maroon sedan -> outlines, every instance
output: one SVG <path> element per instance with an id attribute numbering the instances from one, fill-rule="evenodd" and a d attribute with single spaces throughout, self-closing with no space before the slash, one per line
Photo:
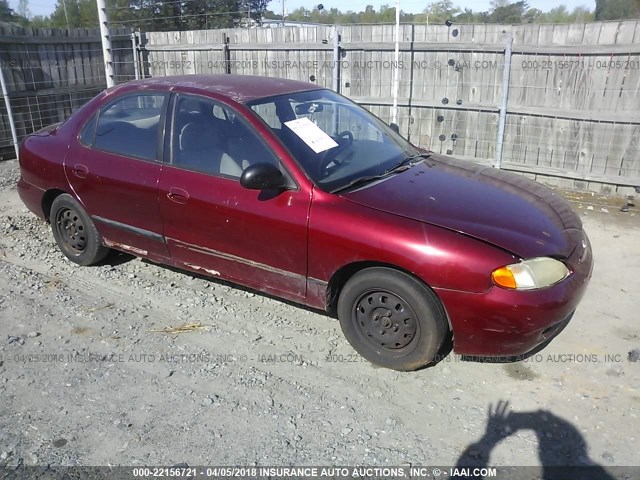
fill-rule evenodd
<path id="1" fill-rule="evenodd" d="M 567 324 L 585 291 L 592 271 L 592 251 L 579 219 L 564 200 L 545 187 L 517 175 L 438 155 L 414 146 L 378 118 L 342 96 L 310 84 L 280 79 L 225 75 L 170 77 L 130 82 L 102 92 L 62 124 L 51 126 L 28 136 L 21 146 L 19 195 L 30 210 L 51 223 L 53 234 L 63 254 L 80 266 L 99 263 L 111 248 L 169 265 L 237 283 L 337 315 L 346 338 L 363 357 L 379 365 L 398 370 L 413 370 L 431 363 L 452 336 L 456 353 L 475 356 L 514 356 L 524 354 L 549 341 Z"/>

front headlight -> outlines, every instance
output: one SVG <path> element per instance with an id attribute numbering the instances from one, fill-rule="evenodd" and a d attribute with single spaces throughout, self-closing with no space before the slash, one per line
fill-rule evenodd
<path id="1" fill-rule="evenodd" d="M 566 278 L 570 273 L 565 264 L 555 259 L 548 257 L 540 257 L 522 261 L 522 262 L 501 267 L 492 272 L 492 280 L 497 285 L 508 289 L 527 290 L 538 289 L 550 286 Z"/>

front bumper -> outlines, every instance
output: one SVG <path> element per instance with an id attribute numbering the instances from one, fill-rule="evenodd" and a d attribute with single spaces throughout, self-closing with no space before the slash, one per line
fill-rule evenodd
<path id="1" fill-rule="evenodd" d="M 586 291 L 593 267 L 593 255 L 588 239 L 585 234 L 583 243 L 576 248 L 567 261 L 568 266 L 572 273 L 563 281 L 550 287 L 533 291 L 522 291 L 508 290 L 495 286 L 483 293 L 473 293 L 441 289 L 435 289 L 443 303 L 449 317 L 453 331 L 455 352 L 462 355 L 489 357 L 508 357 L 524 355 L 530 352 L 540 345 L 547 343 L 561 331 L 569 320 Z"/>

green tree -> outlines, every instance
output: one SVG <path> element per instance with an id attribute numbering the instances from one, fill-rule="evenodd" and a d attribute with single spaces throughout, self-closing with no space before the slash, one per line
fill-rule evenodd
<path id="1" fill-rule="evenodd" d="M 29 24 L 32 28 L 52 28 L 51 22 L 49 17 L 48 16 L 36 15 L 31 18 Z"/>
<path id="2" fill-rule="evenodd" d="M 394 7 L 388 6 L 390 5 L 382 4 L 377 14 L 377 21 L 381 23 L 395 23 L 396 13 L 395 5 Z"/>
<path id="3" fill-rule="evenodd" d="M 359 17 L 359 23 L 363 23 L 368 24 L 378 23 L 377 20 L 377 14 L 373 5 L 367 5 L 364 11 L 360 12 Z"/>
<path id="4" fill-rule="evenodd" d="M 575 7 L 571 13 L 572 18 L 573 16 L 572 22 L 581 23 L 589 22 L 593 22 L 595 18 L 594 17 L 594 13 L 586 7 Z"/>
<path id="5" fill-rule="evenodd" d="M 595 20 L 614 20 L 625 19 L 640 18 L 640 0 L 596 0 Z"/>
<path id="6" fill-rule="evenodd" d="M 7 0 L 0 0 L 0 21 L 7 22 L 13 22 L 17 21 L 18 17 L 10 7 Z"/>
<path id="7" fill-rule="evenodd" d="M 174 23 L 179 30 L 195 30 L 217 28 L 230 28 L 238 25 L 241 17 L 246 17 L 246 14 L 243 15 L 240 4 L 237 0 L 192 0 L 182 5 L 178 4 L 179 10 L 178 17 Z"/>
<path id="8" fill-rule="evenodd" d="M 539 23 L 579 23 L 594 21 L 594 13 L 585 7 L 575 7 L 573 11 L 569 12 L 567 8 L 563 5 L 561 5 L 543 14 L 542 14 L 538 20 Z"/>
<path id="9" fill-rule="evenodd" d="M 529 8 L 524 14 L 522 19 L 522 23 L 539 23 L 541 18 L 545 15 L 542 11 L 536 8 Z"/>
<path id="10" fill-rule="evenodd" d="M 509 0 L 492 0 L 490 1 L 491 9 L 493 10 L 504 7 L 510 4 Z"/>
<path id="11" fill-rule="evenodd" d="M 63 0 L 58 0 L 54 10 L 50 17 L 52 28 L 74 28 L 85 27 L 88 25 L 82 25 L 80 18 L 80 7 L 77 0 L 65 0 L 66 3 L 63 3 Z M 97 27 L 98 22 L 96 17 L 94 23 Z"/>
<path id="12" fill-rule="evenodd" d="M 517 2 L 505 4 L 504 0 L 495 0 L 492 4 L 494 7 L 490 14 L 490 19 L 491 23 L 517 24 L 522 23 L 528 8 L 526 1 L 522 0 Z"/>
<path id="13" fill-rule="evenodd" d="M 331 19 L 331 11 L 327 12 L 326 10 L 319 10 L 316 8 L 310 9 L 310 14 L 309 21 L 316 23 L 324 23 L 329 24 L 333 23 Z"/>
<path id="14" fill-rule="evenodd" d="M 311 17 L 311 11 L 304 7 L 300 7 L 288 13 L 286 19 L 292 21 L 310 21 Z"/>
<path id="15" fill-rule="evenodd" d="M 474 13 L 471 9 L 467 8 L 464 9 L 464 10 L 455 17 L 456 22 L 461 23 L 475 23 L 476 17 L 476 13 Z"/>
<path id="16" fill-rule="evenodd" d="M 267 7 L 270 1 L 271 0 L 244 0 L 241 2 L 242 10 L 245 11 L 250 11 L 251 17 L 255 21 L 259 22 L 262 17 L 267 10 Z"/>
<path id="17" fill-rule="evenodd" d="M 263 18 L 271 20 L 281 19 L 281 14 L 276 14 L 274 11 L 270 10 L 266 10 L 262 16 Z"/>
<path id="18" fill-rule="evenodd" d="M 258 21 L 262 18 L 280 20 L 282 14 L 267 9 L 270 0 L 107 0 L 111 24 L 115 26 L 125 25 L 147 31 L 188 30 L 223 28 L 245 25 L 250 10 L 252 20 Z M 469 8 L 462 11 L 454 5 L 453 0 L 439 0 L 429 4 L 421 13 L 415 14 L 400 12 L 401 22 L 441 24 L 450 19 L 458 23 L 503 23 L 508 24 L 531 23 L 565 23 L 632 18 L 640 18 L 640 0 L 596 0 L 595 11 L 578 6 L 571 11 L 561 4 L 546 12 L 528 6 L 526 1 L 493 0 L 489 12 L 476 12 Z M 19 0 L 19 16 L 10 8 L 6 0 L 0 0 L 0 20 L 38 27 L 98 27 L 96 0 L 58 0 L 54 11 L 49 17 L 37 16 L 29 20 L 28 0 Z M 335 8 L 319 10 L 315 7 L 300 7 L 288 14 L 287 20 L 328 24 L 395 23 L 395 6 L 384 4 L 377 9 L 369 4 L 362 11 L 342 10 Z M 62 1 L 66 1 L 66 16 L 64 9 Z"/>
<path id="19" fill-rule="evenodd" d="M 455 6 L 451 0 L 439 0 L 428 5 L 421 14 L 416 15 L 416 20 L 421 23 L 427 23 L 434 24 L 443 23 L 447 20 L 453 20 L 462 11 L 457 7 Z"/>
<path id="20" fill-rule="evenodd" d="M 570 23 L 570 13 L 565 5 L 561 5 L 552 9 L 548 12 L 544 14 L 542 19 L 543 23 Z"/>
<path id="21" fill-rule="evenodd" d="M 19 0 L 17 12 L 18 15 L 26 19 L 28 19 L 31 17 L 31 13 L 29 8 L 29 4 L 28 0 Z"/>
<path id="22" fill-rule="evenodd" d="M 594 13 L 587 7 L 582 6 L 578 6 L 573 9 L 571 16 L 572 18 L 572 22 L 581 23 L 594 21 Z"/>

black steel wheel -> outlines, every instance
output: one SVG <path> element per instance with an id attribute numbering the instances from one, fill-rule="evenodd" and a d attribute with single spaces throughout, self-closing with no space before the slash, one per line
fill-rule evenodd
<path id="1" fill-rule="evenodd" d="M 419 325 L 417 315 L 408 303 L 403 298 L 389 291 L 373 289 L 361 295 L 354 305 L 352 314 L 368 340 L 372 343 L 372 346 L 381 348 L 385 350 L 397 351 L 408 346 L 419 332 Z"/>
<path id="2" fill-rule="evenodd" d="M 71 251 L 75 256 L 80 255 L 85 252 L 87 242 L 86 231 L 83 223 L 77 211 L 72 208 L 62 208 L 56 212 L 55 227 L 59 236 L 62 240 L 67 250 Z"/>
<path id="3" fill-rule="evenodd" d="M 363 270 L 354 275 L 346 284 L 342 290 L 338 301 L 338 316 L 343 332 L 353 348 L 365 358 L 373 363 L 396 370 L 405 371 L 415 370 L 425 366 L 434 360 L 447 336 L 448 326 L 444 310 L 439 300 L 432 290 L 418 280 L 402 272 L 387 267 L 376 267 Z"/>
<path id="4" fill-rule="evenodd" d="M 68 194 L 63 194 L 55 198 L 51 208 L 50 220 L 54 237 L 62 253 L 73 262 L 82 265 L 92 265 L 102 260 L 110 250 L 102 245 L 99 233 L 90 218 L 79 203 Z"/>

